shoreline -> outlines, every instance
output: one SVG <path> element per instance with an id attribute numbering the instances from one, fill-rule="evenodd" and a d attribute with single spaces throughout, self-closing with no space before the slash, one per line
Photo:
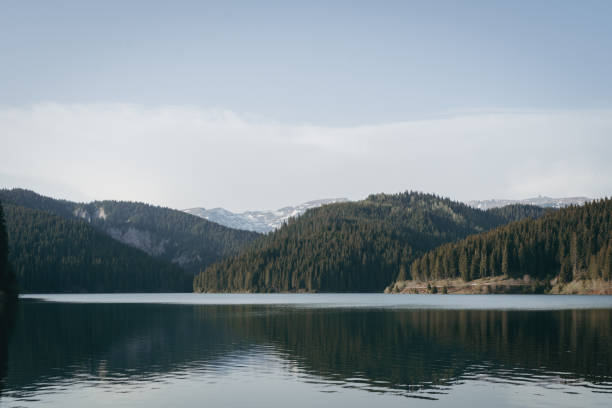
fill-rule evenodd
<path id="1" fill-rule="evenodd" d="M 482 278 L 466 282 L 460 279 L 445 279 L 426 281 L 415 281 L 411 280 L 395 282 L 385 289 L 384 293 L 393 294 L 510 294 L 553 294 L 596 295 L 612 295 L 612 281 L 580 279 L 565 283 L 560 283 L 558 279 L 548 280 L 535 280 L 527 276 L 522 279 L 512 278 L 505 276 Z"/>

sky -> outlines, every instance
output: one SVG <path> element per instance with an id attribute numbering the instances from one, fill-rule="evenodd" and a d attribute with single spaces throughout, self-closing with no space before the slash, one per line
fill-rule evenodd
<path id="1" fill-rule="evenodd" d="M 232 210 L 272 209 L 320 198 L 343 197 L 358 200 L 373 192 L 428 191 L 455 199 L 524 198 L 538 195 L 603 197 L 612 195 L 612 15 L 611 1 L 481 1 L 259 2 L 53 1 L 0 1 L 0 187 L 26 187 L 50 196 L 75 200 L 112 199 L 142 201 L 175 208 L 222 207 Z"/>

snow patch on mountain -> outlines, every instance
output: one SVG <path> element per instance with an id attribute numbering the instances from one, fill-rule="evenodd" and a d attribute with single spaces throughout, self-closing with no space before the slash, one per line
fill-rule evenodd
<path id="1" fill-rule="evenodd" d="M 593 200 L 593 199 L 585 197 L 576 197 L 554 198 L 543 196 L 540 196 L 521 200 L 503 199 L 478 200 L 468 201 L 467 204 L 472 207 L 484 210 L 501 207 L 513 204 L 521 204 L 532 205 L 547 208 L 563 208 L 572 205 L 582 205 Z"/>
<path id="2" fill-rule="evenodd" d="M 267 233 L 279 228 L 285 222 L 290 218 L 299 216 L 309 209 L 332 203 L 345 202 L 350 201 L 345 198 L 335 198 L 333 199 L 323 199 L 310 201 L 294 206 L 285 207 L 272 211 L 248 211 L 240 213 L 234 213 L 225 209 L 221 208 L 206 209 L 201 207 L 197 207 L 183 210 L 185 212 L 231 228 Z"/>

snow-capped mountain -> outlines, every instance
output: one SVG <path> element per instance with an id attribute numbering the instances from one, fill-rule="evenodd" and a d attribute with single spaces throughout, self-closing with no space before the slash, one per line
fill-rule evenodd
<path id="1" fill-rule="evenodd" d="M 289 206 L 273 211 L 249 211 L 240 213 L 236 213 L 220 208 L 206 209 L 201 207 L 197 207 L 183 210 L 185 212 L 231 228 L 267 233 L 280 227 L 286 221 L 290 218 L 301 215 L 309 209 L 318 207 L 327 204 L 349 201 L 345 198 L 337 198 L 333 199 L 323 199 L 310 201 L 294 206 Z"/>
<path id="2" fill-rule="evenodd" d="M 583 197 L 554 198 L 542 196 L 520 200 L 502 199 L 478 200 L 468 201 L 467 204 L 472 207 L 478 208 L 483 210 L 500 207 L 512 204 L 525 204 L 538 206 L 548 208 L 561 208 L 573 205 L 582 205 L 592 200 L 591 198 Z"/>

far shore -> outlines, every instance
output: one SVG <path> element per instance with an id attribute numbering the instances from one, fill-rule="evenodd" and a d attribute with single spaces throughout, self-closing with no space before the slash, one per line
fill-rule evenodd
<path id="1" fill-rule="evenodd" d="M 612 295 L 612 281 L 581 279 L 562 284 L 556 279 L 549 281 L 532 279 L 527 276 L 522 279 L 511 278 L 506 276 L 499 276 L 466 281 L 459 279 L 445 279 L 426 281 L 409 280 L 397 282 L 385 289 L 385 293 L 418 294 L 492 294 L 514 293 L 535 294 L 568 294 L 591 295 Z"/>

